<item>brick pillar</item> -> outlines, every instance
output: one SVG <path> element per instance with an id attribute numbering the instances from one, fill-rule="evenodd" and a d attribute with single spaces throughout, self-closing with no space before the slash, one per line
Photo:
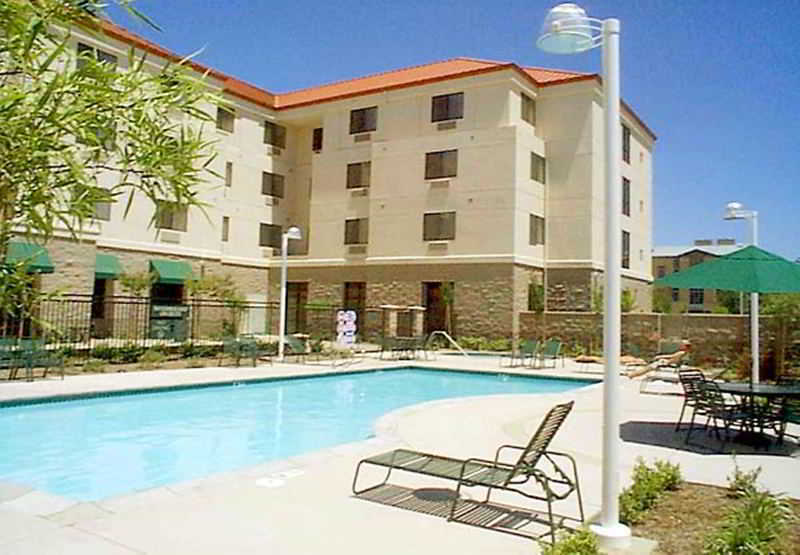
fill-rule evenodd
<path id="1" fill-rule="evenodd" d="M 411 311 L 412 325 L 412 335 L 416 337 L 417 336 L 422 336 L 424 333 L 424 315 L 426 308 L 422 306 L 411 306 L 407 309 Z"/>
<path id="2" fill-rule="evenodd" d="M 380 308 L 384 311 L 383 323 L 384 327 L 383 332 L 383 337 L 396 337 L 397 335 L 398 314 L 402 307 L 394 305 L 381 305 Z"/>

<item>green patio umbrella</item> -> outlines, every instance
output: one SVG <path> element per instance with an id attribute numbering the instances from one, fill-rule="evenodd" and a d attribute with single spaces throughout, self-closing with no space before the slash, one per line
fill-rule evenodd
<path id="1" fill-rule="evenodd" d="M 653 282 L 655 287 L 690 288 L 710 288 L 755 293 L 771 293 L 800 292 L 800 265 L 754 246 L 749 246 L 718 258 L 692 266 L 686 270 L 670 274 Z"/>
<path id="2" fill-rule="evenodd" d="M 800 292 L 800 265 L 754 246 L 749 246 L 723 256 L 691 267 L 684 271 L 672 273 L 655 281 L 653 285 L 657 287 L 688 288 L 709 288 L 754 293 L 775 293 Z M 754 305 L 751 309 L 752 348 L 753 367 L 752 372 L 752 380 L 757 383 L 759 358 L 758 341 L 758 307 Z"/>

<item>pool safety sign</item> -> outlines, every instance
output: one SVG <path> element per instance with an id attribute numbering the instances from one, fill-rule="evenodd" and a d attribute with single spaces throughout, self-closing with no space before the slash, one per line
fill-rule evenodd
<path id="1" fill-rule="evenodd" d="M 350 346 L 354 344 L 357 331 L 357 313 L 353 310 L 339 310 L 337 313 L 337 343 L 342 346 Z"/>

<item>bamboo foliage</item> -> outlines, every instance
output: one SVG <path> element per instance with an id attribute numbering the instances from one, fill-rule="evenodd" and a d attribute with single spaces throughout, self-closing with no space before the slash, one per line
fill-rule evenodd
<path id="1" fill-rule="evenodd" d="M 79 28 L 99 36 L 103 31 L 98 21 L 103 5 L 92 1 L 48 0 L 5 0 L 0 3 L 0 191 L 0 264 L 4 263 L 9 241 L 19 234 L 42 244 L 62 230 L 77 238 L 94 217 L 96 203 L 124 203 L 126 217 L 134 200 L 165 201 L 178 206 L 201 206 L 197 188 L 211 172 L 210 165 L 214 157 L 213 142 L 204 136 L 204 126 L 213 119 L 203 108 L 219 103 L 219 98 L 209 91 L 199 73 L 188 67 L 189 59 L 174 63 L 147 59 L 147 55 L 130 49 L 125 70 L 95 56 L 76 53 L 70 30 Z M 25 281 L 25 265 L 6 265 L 3 280 Z M 15 300 L 4 292 L 16 287 L 0 287 L 0 306 L 5 311 Z M 115 0 L 145 22 L 150 22 L 125 0 Z"/>

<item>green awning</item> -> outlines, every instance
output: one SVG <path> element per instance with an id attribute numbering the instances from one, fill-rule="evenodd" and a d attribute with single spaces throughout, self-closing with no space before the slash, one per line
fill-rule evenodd
<path id="1" fill-rule="evenodd" d="M 16 263 L 24 261 L 28 261 L 28 265 L 27 269 L 29 273 L 54 273 L 55 268 L 45 248 L 35 244 L 23 242 L 9 242 L 8 249 L 5 260 L 8 263 Z"/>
<path id="2" fill-rule="evenodd" d="M 181 284 L 188 280 L 193 278 L 191 267 L 188 263 L 182 261 L 164 260 L 150 260 L 151 271 L 157 275 L 157 282 L 161 283 L 176 284 Z"/>
<path id="3" fill-rule="evenodd" d="M 116 279 L 123 271 L 122 266 L 119 260 L 116 256 L 108 254 L 96 254 L 95 273 L 95 277 L 101 279 Z"/>

